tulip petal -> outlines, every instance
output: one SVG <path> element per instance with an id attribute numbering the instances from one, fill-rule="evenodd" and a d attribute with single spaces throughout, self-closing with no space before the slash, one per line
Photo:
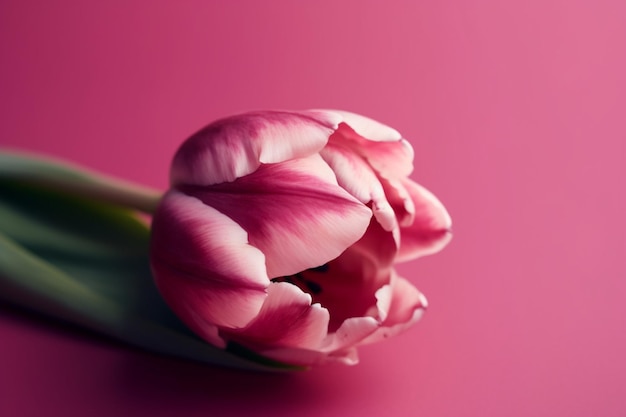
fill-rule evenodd
<path id="1" fill-rule="evenodd" d="M 398 256 L 398 261 L 401 262 L 436 253 L 445 247 L 452 237 L 451 230 L 451 219 L 447 211 L 441 202 L 429 191 L 423 187 L 408 179 L 404 179 L 401 183 L 410 195 L 415 208 L 413 225 L 401 228 L 401 239 L 400 250 Z"/>
<path id="2" fill-rule="evenodd" d="M 328 353 L 314 350 L 291 348 L 282 348 L 262 350 L 259 352 L 265 357 L 285 363 L 303 366 L 312 366 L 333 363 L 338 363 L 346 365 L 354 365 L 358 363 L 358 355 L 356 347 L 352 346 L 341 351 L 333 352 Z"/>
<path id="3" fill-rule="evenodd" d="M 380 328 L 380 324 L 373 317 L 357 317 L 346 320 L 344 323 L 337 331 L 330 334 L 325 338 L 320 346 L 315 349 L 291 348 L 286 348 L 280 347 L 276 348 L 262 349 L 261 353 L 265 356 L 272 359 L 291 364 L 309 366 L 336 362 L 348 365 L 353 365 L 358 363 L 358 355 L 355 346 Z"/>
<path id="4" fill-rule="evenodd" d="M 359 135 L 352 126 L 346 123 L 340 123 L 337 129 L 329 140 L 329 143 L 336 141 L 348 146 L 357 154 L 367 161 L 378 175 L 387 178 L 403 178 L 408 176 L 413 170 L 413 163 L 414 151 L 408 141 L 399 137 L 391 141 L 377 141 L 367 137 Z"/>
<path id="5" fill-rule="evenodd" d="M 365 316 L 376 304 L 376 290 L 389 283 L 391 268 L 397 252 L 397 247 L 392 233 L 386 231 L 372 218 L 369 228 L 363 237 L 338 257 L 322 267 L 306 270 L 294 276 L 294 283 L 299 284 L 304 291 L 308 286 L 317 290 L 313 293 L 313 301 L 318 302 L 331 311 L 330 331 L 334 331 L 340 327 L 347 318 Z"/>
<path id="6" fill-rule="evenodd" d="M 375 294 L 376 301 L 376 305 L 370 310 L 369 315 L 377 318 L 381 323 L 385 321 L 388 315 L 390 310 L 393 297 L 393 290 L 391 284 L 387 284 L 377 290 Z"/>
<path id="7" fill-rule="evenodd" d="M 322 350 L 329 353 L 332 352 L 340 352 L 357 344 L 375 332 L 379 328 L 380 324 L 374 317 L 354 317 L 345 320 L 337 330 L 333 333 L 329 334 L 322 348 Z"/>
<path id="8" fill-rule="evenodd" d="M 374 215 L 385 230 L 391 230 L 397 226 L 394 212 L 391 206 L 386 199 L 383 187 L 376 174 L 365 159 L 340 141 L 331 139 L 328 144 L 320 153 L 323 158 L 332 169 L 336 175 L 339 185 L 360 201 L 366 204 L 372 203 L 372 210 Z"/>
<path id="9" fill-rule="evenodd" d="M 171 190 L 165 196 L 153 218 L 151 249 L 151 260 L 157 286 L 172 309 L 193 329 L 208 340 L 215 341 L 215 326 L 236 328 L 245 326 L 257 315 L 266 298 L 266 289 L 270 282 L 266 274 L 263 253 L 248 243 L 247 234 L 239 225 L 213 208 L 206 206 L 197 199 Z"/>
<path id="10" fill-rule="evenodd" d="M 205 204 L 225 213 L 248 232 L 250 243 L 261 250 L 265 255 L 268 275 L 272 278 L 295 274 L 306 269 L 321 265 L 335 258 L 363 236 L 371 217 L 371 210 L 338 186 L 330 168 L 317 154 L 308 158 L 292 160 L 277 164 L 261 165 L 257 171 L 228 184 L 220 184 L 209 187 L 179 187 L 185 192 L 197 197 Z"/>
<path id="11" fill-rule="evenodd" d="M 361 115 L 341 110 L 327 110 L 330 112 L 340 115 L 343 121 L 362 137 L 372 141 L 383 142 L 391 142 L 400 140 L 402 137 L 400 133 L 394 129 L 384 124 L 377 121 Z"/>
<path id="12" fill-rule="evenodd" d="M 384 288 L 376 295 L 380 297 L 380 305 L 389 308 L 381 327 L 364 339 L 360 344 L 367 344 L 386 339 L 402 332 L 411 326 L 421 318 L 428 304 L 426 299 L 423 294 L 416 289 L 410 282 L 394 273 L 390 283 L 386 288 Z"/>
<path id="13" fill-rule="evenodd" d="M 233 116 L 212 123 L 190 137 L 178 150 L 173 161 L 170 175 L 172 185 L 208 185 L 229 182 L 253 172 L 263 163 L 275 163 L 311 155 L 322 149 L 340 121 L 340 116 L 331 112 L 315 111 L 304 112 L 264 111 Z"/>
<path id="14" fill-rule="evenodd" d="M 407 227 L 413 224 L 415 216 L 415 205 L 410 195 L 404 186 L 401 180 L 392 180 L 381 178 L 380 179 L 386 198 L 393 209 L 395 216 L 400 227 Z"/>
<path id="15" fill-rule="evenodd" d="M 260 349 L 267 346 L 276 347 L 316 348 L 326 336 L 328 331 L 329 313 L 327 309 L 323 308 L 318 304 L 311 304 L 312 300 L 310 295 L 303 292 L 296 286 L 285 282 L 271 284 L 268 289 L 268 296 L 257 317 L 245 328 L 226 332 L 234 340 L 239 341 L 243 344 Z"/>
<path id="16" fill-rule="evenodd" d="M 390 231 L 399 226 L 396 216 L 386 194 L 385 183 L 393 179 L 394 182 L 409 175 L 412 170 L 413 149 L 395 130 L 396 135 L 389 134 L 386 138 L 395 138 L 380 142 L 373 141 L 361 136 L 349 125 L 342 123 L 330 138 L 327 145 L 320 153 L 324 159 L 335 172 L 339 184 L 358 199 L 365 204 L 371 204 L 375 216 L 385 230 Z M 377 122 L 372 121 L 374 130 L 376 130 Z M 353 115 L 364 120 L 370 120 L 361 116 Z"/>

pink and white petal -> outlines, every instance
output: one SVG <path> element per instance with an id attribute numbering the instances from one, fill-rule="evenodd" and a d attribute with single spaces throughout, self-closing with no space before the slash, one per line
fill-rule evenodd
<path id="1" fill-rule="evenodd" d="M 351 366 L 355 365 L 359 363 L 358 351 L 357 351 L 356 347 L 351 347 L 341 351 L 337 351 L 332 353 L 327 356 L 326 363 L 339 363 L 345 365 Z"/>
<path id="2" fill-rule="evenodd" d="M 413 169 L 414 150 L 408 141 L 401 139 L 400 141 L 384 144 L 369 143 L 367 147 L 367 151 L 368 160 L 376 172 L 381 176 L 387 178 L 403 178 L 407 177 L 412 173 Z"/>
<path id="3" fill-rule="evenodd" d="M 350 365 L 358 364 L 358 358 L 356 346 L 380 341 L 405 331 L 421 318 L 427 306 L 427 300 L 410 282 L 394 274 L 391 282 L 378 292 L 380 307 L 386 310 L 386 317 L 382 322 L 373 317 L 357 317 L 348 319 L 334 332 L 328 335 L 318 350 L 281 348 L 263 350 L 262 354 L 268 357 L 288 363 L 310 366 L 331 362 L 338 362 Z"/>
<path id="4" fill-rule="evenodd" d="M 415 205 L 411 196 L 403 185 L 401 180 L 391 180 L 383 178 L 379 178 L 384 190 L 387 200 L 392 207 L 395 214 L 395 216 L 400 227 L 406 227 L 413 224 L 415 215 Z"/>
<path id="5" fill-rule="evenodd" d="M 355 153 L 367 161 L 375 172 L 380 176 L 387 178 L 403 178 L 408 176 L 413 170 L 413 162 L 414 152 L 409 142 L 403 139 L 399 138 L 393 141 L 373 141 L 358 134 L 352 127 L 342 122 L 329 140 L 329 144 L 335 143 L 339 143 L 350 148 Z"/>
<path id="6" fill-rule="evenodd" d="M 388 310 L 385 318 L 380 327 L 370 335 L 362 340 L 361 344 L 366 344 L 376 342 L 393 336 L 402 332 L 410 327 L 421 318 L 428 304 L 425 296 L 414 287 L 410 282 L 394 273 L 390 283 L 386 289 L 382 289 L 377 294 L 381 307 L 384 308 L 388 305 Z"/>
<path id="7" fill-rule="evenodd" d="M 263 165 L 255 172 L 228 184 L 220 184 L 209 187 L 179 187 L 183 191 L 199 198 L 205 204 L 229 216 L 248 232 L 250 243 L 264 252 L 268 275 L 272 278 L 289 275 L 324 264 L 338 256 L 363 236 L 372 216 L 371 210 L 335 184 L 334 176 L 328 165 L 317 155 L 308 158 L 292 160 L 277 164 Z"/>
<path id="8" fill-rule="evenodd" d="M 413 314 L 416 309 L 425 309 L 429 306 L 426 297 L 410 282 L 404 278 L 397 275 L 394 270 L 390 284 L 392 292 L 390 307 L 386 318 L 382 324 L 386 326 L 393 326 L 404 323 L 410 320 Z"/>
<path id="9" fill-rule="evenodd" d="M 259 350 L 263 355 L 269 358 L 292 364 L 308 366 L 336 362 L 351 365 L 358 363 L 358 355 L 354 346 L 376 331 L 379 327 L 379 323 L 372 317 L 360 317 L 346 320 L 344 324 L 335 332 L 328 335 L 321 345 L 316 348 L 311 349 L 293 348 L 283 348 L 283 347 L 264 349 Z"/>
<path id="10" fill-rule="evenodd" d="M 339 185 L 364 204 L 368 204 L 371 202 L 373 214 L 385 230 L 389 231 L 397 227 L 394 211 L 386 199 L 384 189 L 376 174 L 372 169 L 368 162 L 347 146 L 339 141 L 332 141 L 319 153 L 334 172 Z"/>
<path id="11" fill-rule="evenodd" d="M 309 366 L 330 363 L 341 363 L 345 365 L 355 365 L 360 361 L 355 346 L 377 330 L 379 326 L 378 322 L 371 317 L 357 317 L 348 320 L 336 333 L 329 334 L 321 349 L 317 350 L 286 348 L 260 350 L 263 355 L 276 360 L 297 365 Z"/>
<path id="12" fill-rule="evenodd" d="M 394 129 L 382 123 L 365 116 L 341 110 L 327 110 L 330 112 L 340 115 L 342 119 L 342 121 L 348 125 L 361 136 L 369 140 L 382 142 L 397 141 L 401 139 L 402 137 L 400 133 Z"/>
<path id="13" fill-rule="evenodd" d="M 369 203 L 374 197 L 384 195 L 382 187 L 375 173 L 364 159 L 345 144 L 339 141 L 331 141 L 320 153 L 325 162 L 329 165 L 336 177 L 339 185 L 346 190 L 356 198 L 365 204 Z"/>
<path id="14" fill-rule="evenodd" d="M 401 227 L 401 233 L 400 250 L 398 256 L 398 261 L 406 261 L 437 252 L 445 247 L 452 238 L 451 228 L 452 224 L 451 219 L 447 211 L 443 205 L 430 191 L 408 179 L 404 179 L 402 183 L 410 195 L 415 208 L 414 221 L 410 226 L 405 227 Z"/>
<path id="15" fill-rule="evenodd" d="M 370 226 L 363 237 L 338 257 L 322 267 L 303 271 L 294 277 L 294 283 L 300 285 L 302 289 L 312 288 L 313 301 L 318 302 L 331 311 L 331 319 L 329 328 L 331 332 L 339 328 L 347 318 L 365 316 L 376 303 L 376 290 L 389 283 L 391 269 L 397 253 L 397 247 L 392 233 L 384 231 L 376 221 L 372 219 Z"/>
<path id="16" fill-rule="evenodd" d="M 285 282 L 271 284 L 268 289 L 268 295 L 257 317 L 244 328 L 223 332 L 224 335 L 228 334 L 230 338 L 252 348 L 259 349 L 266 347 L 285 347 L 311 349 L 317 348 L 328 333 L 329 311 L 318 304 L 311 304 L 312 300 L 310 295 L 303 292 L 296 286 Z"/>
<path id="17" fill-rule="evenodd" d="M 331 112 L 313 111 L 307 112 L 263 111 L 233 116 L 214 122 L 193 135 L 183 143 L 175 155 L 170 172 L 170 178 L 172 186 L 183 185 L 208 185 L 229 182 L 253 172 L 263 163 L 276 163 L 295 158 L 302 158 L 316 153 L 325 146 L 329 137 L 335 130 L 341 117 Z"/>
<path id="18" fill-rule="evenodd" d="M 350 259 L 337 258 L 337 261 L 343 262 L 346 267 L 352 262 L 369 262 L 373 269 L 368 271 L 370 275 L 376 271 L 380 271 L 392 266 L 396 259 L 398 248 L 397 240 L 393 233 L 385 230 L 379 223 L 372 220 L 366 232 L 363 237 L 346 251 L 355 255 Z"/>
<path id="19" fill-rule="evenodd" d="M 245 326 L 257 315 L 267 296 L 266 289 L 270 282 L 266 273 L 263 253 L 248 243 L 247 233 L 234 221 L 193 197 L 171 190 L 164 197 L 153 218 L 151 245 L 151 265 L 157 286 L 167 302 L 183 321 L 199 334 L 211 342 L 215 341 L 215 326 L 236 328 Z"/>
<path id="20" fill-rule="evenodd" d="M 425 309 L 421 308 L 416 308 L 413 312 L 411 318 L 405 322 L 397 324 L 393 326 L 380 326 L 378 330 L 363 340 L 359 345 L 363 345 L 380 342 L 387 339 L 402 333 L 406 331 L 422 318 L 425 311 Z"/>
<path id="21" fill-rule="evenodd" d="M 354 365 L 358 363 L 358 355 L 356 347 L 351 347 L 338 352 L 326 353 L 318 351 L 294 348 L 284 348 L 261 350 L 260 352 L 263 356 L 285 363 L 303 366 L 314 366 L 323 365 L 331 363 L 338 363 L 346 365 Z"/>
<path id="22" fill-rule="evenodd" d="M 372 307 L 368 313 L 368 315 L 374 317 L 381 323 L 385 321 L 388 315 L 390 310 L 393 297 L 393 289 L 391 285 L 387 284 L 378 289 L 375 294 L 376 301 L 376 305 Z"/>
<path id="23" fill-rule="evenodd" d="M 380 326 L 380 322 L 373 317 L 355 317 L 346 319 L 336 331 L 329 334 L 323 343 L 320 350 L 327 353 L 340 352 L 356 345 L 374 333 Z"/>

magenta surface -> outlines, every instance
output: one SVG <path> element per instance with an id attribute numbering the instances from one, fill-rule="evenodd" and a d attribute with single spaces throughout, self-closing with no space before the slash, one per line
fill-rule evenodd
<path id="1" fill-rule="evenodd" d="M 455 238 L 441 254 L 403 265 L 400 270 L 430 299 L 429 312 L 413 329 L 395 339 L 361 349 L 361 363 L 355 367 L 329 367 L 292 375 L 260 375 L 220 369 L 153 355 L 21 314 L 5 307 L 0 308 L 0 416 L 222 415 L 299 416 L 626 416 L 626 124 L 626 3 L 615 1 L 450 1 L 184 2 L 25 2 L 4 0 L 0 5 L 0 145 L 55 155 L 101 171 L 164 189 L 170 160 L 182 140 L 215 118 L 250 109 L 342 108 L 370 116 L 397 128 L 416 148 L 416 168 L 412 178 L 434 191 L 453 217 Z"/>

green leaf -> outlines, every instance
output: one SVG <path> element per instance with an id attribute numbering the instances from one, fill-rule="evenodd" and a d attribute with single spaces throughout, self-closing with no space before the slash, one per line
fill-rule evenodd
<path id="1" fill-rule="evenodd" d="M 154 285 L 149 266 L 149 227 L 130 211 L 102 202 L 97 202 L 74 195 L 76 187 L 50 187 L 51 183 L 103 184 L 103 180 L 93 174 L 46 160 L 0 152 L 0 299 L 89 328 L 147 350 L 208 363 L 245 369 L 268 371 L 300 370 L 301 368 L 269 360 L 238 346 L 233 347 L 233 352 L 213 347 L 190 332 L 168 308 Z"/>

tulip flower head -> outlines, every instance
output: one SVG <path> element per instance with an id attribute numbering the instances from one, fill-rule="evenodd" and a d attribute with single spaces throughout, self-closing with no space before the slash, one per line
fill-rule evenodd
<path id="1" fill-rule="evenodd" d="M 450 240 L 451 219 L 442 204 L 428 191 L 408 178 L 413 168 L 413 150 L 397 131 L 366 117 L 341 111 L 313 111 L 296 112 L 278 111 L 255 112 L 229 117 L 208 125 L 184 142 L 175 156 L 171 168 L 171 186 L 154 214 L 151 243 L 151 263 L 157 286 L 172 310 L 198 335 L 218 348 L 237 343 L 270 359 L 305 366 L 332 361 L 354 364 L 357 360 L 356 346 L 387 338 L 408 328 L 420 318 L 427 305 L 425 297 L 407 280 L 397 275 L 393 264 L 437 252 Z"/>

